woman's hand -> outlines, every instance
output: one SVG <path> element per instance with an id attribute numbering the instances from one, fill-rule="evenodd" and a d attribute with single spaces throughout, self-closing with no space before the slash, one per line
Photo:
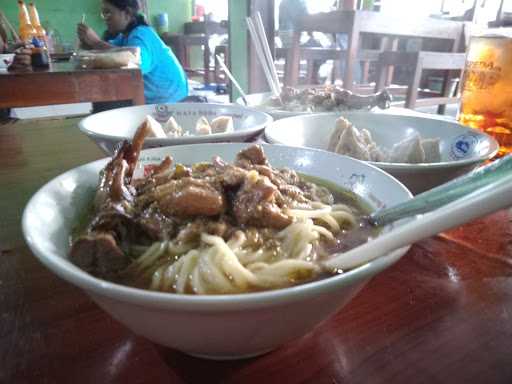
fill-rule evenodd
<path id="1" fill-rule="evenodd" d="M 32 61 L 31 57 L 32 51 L 30 47 L 23 47 L 16 50 L 14 58 L 12 64 L 8 68 L 9 71 L 26 71 L 32 69 Z"/>
<path id="2" fill-rule="evenodd" d="M 79 23 L 77 27 L 77 34 L 80 41 L 83 47 L 87 49 L 94 49 L 103 42 L 99 36 L 98 36 L 94 30 L 85 24 Z"/>

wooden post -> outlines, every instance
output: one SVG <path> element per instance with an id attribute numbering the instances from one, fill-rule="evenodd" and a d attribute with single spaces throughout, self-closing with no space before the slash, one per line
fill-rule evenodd
<path id="1" fill-rule="evenodd" d="M 229 5 L 229 66 L 234 76 L 238 81 L 244 91 L 249 93 L 249 78 L 248 74 L 249 62 L 249 39 L 245 19 L 249 13 L 249 4 L 250 0 L 229 0 L 228 7 Z M 236 89 L 231 89 L 231 97 L 232 101 L 236 100 L 240 95 Z"/>
<path id="2" fill-rule="evenodd" d="M 345 57 L 346 62 L 344 78 L 343 79 L 343 87 L 348 90 L 353 90 L 353 74 L 354 66 L 359 64 L 357 60 L 360 33 L 359 32 L 359 19 L 358 15 L 356 11 L 350 11 L 353 12 L 352 22 L 352 26 L 349 29 L 348 38 L 348 42 L 347 51 Z"/>
<path id="3" fill-rule="evenodd" d="M 422 70 L 423 70 L 423 60 L 419 52 L 418 52 L 416 56 L 416 61 L 417 62 L 413 63 L 415 70 L 411 81 L 408 88 L 406 98 L 405 108 L 414 109 L 415 107 L 418 94 L 418 90 L 420 83 Z"/>
<path id="4" fill-rule="evenodd" d="M 299 31 L 293 32 L 292 43 L 287 52 L 285 74 L 285 78 L 284 82 L 286 86 L 292 87 L 297 86 L 299 82 L 300 68 L 300 40 L 301 32 Z"/>
<path id="5" fill-rule="evenodd" d="M 398 48 L 398 38 L 388 37 L 384 37 L 381 42 L 381 51 L 396 51 Z M 392 83 L 392 81 L 394 73 L 394 66 L 389 66 L 387 69 L 385 84 L 385 86 L 390 86 Z"/>
<path id="6" fill-rule="evenodd" d="M 264 92 L 269 90 L 265 77 L 257 58 L 255 50 L 251 42 L 247 29 L 245 17 L 254 15 L 260 11 L 271 50 L 274 54 L 274 37 L 275 33 L 274 16 L 274 0 L 229 0 L 229 59 L 231 71 L 242 87 L 247 93 Z M 240 96 L 236 90 L 231 90 L 232 100 Z"/>

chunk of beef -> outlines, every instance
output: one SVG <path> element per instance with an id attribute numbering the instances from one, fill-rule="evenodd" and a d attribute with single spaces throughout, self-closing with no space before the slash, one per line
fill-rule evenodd
<path id="1" fill-rule="evenodd" d="M 261 146 L 257 145 L 253 145 L 239 152 L 237 156 L 234 164 L 242 168 L 251 168 L 251 166 L 258 165 L 269 166 L 267 159 Z"/>
<path id="2" fill-rule="evenodd" d="M 145 210 L 138 216 L 136 220 L 138 225 L 145 229 L 148 234 L 151 234 L 152 238 L 156 237 L 160 240 L 168 240 L 172 239 L 175 235 L 177 230 L 177 224 L 174 219 L 169 218 L 161 213 L 155 203 Z"/>
<path id="3" fill-rule="evenodd" d="M 248 171 L 239 167 L 231 165 L 228 165 L 225 169 L 221 176 L 221 182 L 223 186 L 230 187 L 237 187 L 242 185 L 247 175 Z"/>
<path id="4" fill-rule="evenodd" d="M 161 226 L 155 224 L 154 220 L 151 224 L 142 220 L 138 220 L 124 213 L 116 211 L 104 211 L 99 214 L 92 222 L 90 226 L 90 232 L 97 232 L 112 233 L 120 246 L 124 247 L 131 243 L 144 245 L 148 245 L 155 241 L 162 240 Z"/>
<path id="5" fill-rule="evenodd" d="M 316 202 L 320 202 L 324 204 L 330 205 L 334 204 L 334 197 L 328 188 L 312 183 L 304 181 L 300 183 L 300 187 L 303 192 L 305 198 L 312 201 Z"/>
<path id="6" fill-rule="evenodd" d="M 274 184 L 278 189 L 279 193 L 276 194 L 276 201 L 280 207 L 285 206 L 291 207 L 304 206 L 308 201 L 304 196 L 303 192 L 299 186 L 300 180 L 296 172 L 288 169 L 274 169 L 269 166 L 254 166 L 253 169 L 257 170 L 259 174 L 268 177 L 272 184 Z"/>
<path id="7" fill-rule="evenodd" d="M 301 208 L 309 207 L 308 201 L 305 197 L 302 190 L 296 186 L 287 184 L 284 184 L 278 187 L 279 195 L 276 196 L 276 200 L 279 205 L 283 207 L 284 206 L 292 208 L 296 208 L 303 207 Z"/>
<path id="8" fill-rule="evenodd" d="M 300 91 L 295 88 L 291 87 L 284 87 L 281 93 L 280 97 L 283 103 L 287 103 L 293 101 L 300 96 Z"/>
<path id="9" fill-rule="evenodd" d="M 124 269 L 130 264 L 131 260 L 122 251 L 118 246 L 113 236 L 105 233 L 93 233 L 86 236 L 81 237 L 74 242 L 70 251 L 70 258 L 72 262 L 80 268 L 93 275 L 108 279 L 115 280 Z"/>
<path id="10" fill-rule="evenodd" d="M 267 177 L 259 175 L 256 171 L 251 171 L 247 176 L 242 187 L 236 195 L 233 204 L 233 210 L 238 223 L 242 225 L 249 225 L 259 227 L 268 227 L 281 229 L 291 224 L 292 219 L 283 213 L 281 208 L 276 203 L 276 195 L 278 191 L 277 187 L 271 183 Z"/>
<path id="11" fill-rule="evenodd" d="M 212 164 L 210 163 L 198 163 L 193 165 L 191 177 L 199 179 L 204 178 L 212 178 L 217 176 L 218 175 L 218 171 L 216 167 Z"/>
<path id="12" fill-rule="evenodd" d="M 226 209 L 226 202 L 223 194 L 220 190 L 220 186 L 207 180 L 188 178 L 184 178 L 179 180 L 174 180 L 157 188 L 155 196 L 161 212 L 166 215 L 171 216 L 175 215 L 184 217 L 197 216 L 215 216 L 223 213 Z"/>
<path id="13" fill-rule="evenodd" d="M 177 240 L 181 242 L 189 242 L 187 243 L 198 241 L 200 240 L 201 234 L 206 233 L 212 235 L 221 237 L 227 240 L 233 234 L 234 230 L 233 226 L 229 224 L 229 223 L 222 219 L 213 221 L 214 220 L 202 219 L 197 219 L 189 223 L 181 229 L 177 236 Z"/>
<path id="14" fill-rule="evenodd" d="M 166 156 L 163 161 L 159 164 L 153 167 L 149 170 L 149 175 L 146 176 L 153 176 L 162 174 L 171 170 L 171 165 L 172 167 L 173 160 L 170 156 Z"/>

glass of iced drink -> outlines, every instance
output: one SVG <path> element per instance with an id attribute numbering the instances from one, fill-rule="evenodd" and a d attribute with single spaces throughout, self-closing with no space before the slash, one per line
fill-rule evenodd
<path id="1" fill-rule="evenodd" d="M 499 157 L 512 152 L 512 29 L 498 29 L 471 38 L 462 87 L 462 93 L 461 104 L 458 119 L 463 124 L 482 131 L 494 137 L 500 144 Z"/>

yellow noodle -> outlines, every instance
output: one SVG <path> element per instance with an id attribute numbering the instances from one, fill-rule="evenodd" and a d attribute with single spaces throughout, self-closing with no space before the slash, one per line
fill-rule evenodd
<path id="1" fill-rule="evenodd" d="M 191 250 L 187 255 L 184 262 L 181 272 L 177 277 L 176 285 L 175 290 L 179 293 L 186 293 L 187 285 L 190 281 L 190 276 L 192 272 L 197 265 L 198 260 L 199 256 L 199 252 L 196 250 Z"/>
<path id="2" fill-rule="evenodd" d="M 257 281 L 258 286 L 262 288 L 273 288 L 287 286 L 301 280 L 312 278 L 318 271 L 318 267 L 313 263 L 301 260 L 295 260 L 287 259 L 276 263 L 267 265 L 264 267 L 257 268 L 254 273 L 258 280 Z"/>
<path id="3" fill-rule="evenodd" d="M 155 243 L 136 261 L 140 264 L 140 268 L 144 268 L 149 266 L 155 262 L 157 260 L 160 255 L 159 251 L 162 247 L 163 243 Z"/>
<path id="4" fill-rule="evenodd" d="M 136 262 L 141 271 L 163 262 L 151 275 L 150 289 L 186 293 L 206 294 L 231 293 L 242 293 L 250 290 L 267 289 L 289 286 L 303 280 L 308 280 L 320 272 L 316 262 L 317 255 L 315 246 L 322 237 L 332 240 L 335 232 L 346 226 L 355 223 L 353 215 L 345 210 L 345 206 L 337 205 L 334 210 L 322 204 L 315 204 L 318 209 L 308 210 L 293 209 L 288 211 L 294 218 L 294 222 L 275 235 L 276 242 L 271 246 L 254 249 L 246 246 L 247 240 L 246 234 L 239 230 L 228 242 L 218 236 L 202 234 L 200 243 L 188 243 L 166 242 L 156 243 L 149 247 Z M 313 220 L 325 222 L 327 226 L 317 225 Z"/>
<path id="5" fill-rule="evenodd" d="M 344 224 L 348 223 L 350 228 L 351 227 L 355 227 L 357 224 L 356 218 L 351 213 L 342 211 L 336 211 L 331 213 L 331 215 L 337 222 L 343 226 Z"/>
<path id="6" fill-rule="evenodd" d="M 333 213 L 331 212 L 330 214 L 326 214 L 318 217 L 318 221 L 319 220 L 323 221 L 329 225 L 332 231 L 337 233 L 337 232 L 341 231 L 340 225 L 339 224 L 337 220 L 333 217 Z"/>
<path id="7" fill-rule="evenodd" d="M 150 288 L 152 290 L 160 290 L 162 278 L 162 275 L 164 271 L 164 267 L 160 267 L 162 268 L 157 269 L 153 274 L 151 283 Z"/>
<path id="8" fill-rule="evenodd" d="M 220 263 L 216 261 L 218 254 L 218 250 L 212 247 L 200 255 L 197 267 L 199 269 L 201 281 L 206 285 L 208 293 L 228 293 L 232 291 L 232 285 L 229 279 L 222 270 Z"/>

